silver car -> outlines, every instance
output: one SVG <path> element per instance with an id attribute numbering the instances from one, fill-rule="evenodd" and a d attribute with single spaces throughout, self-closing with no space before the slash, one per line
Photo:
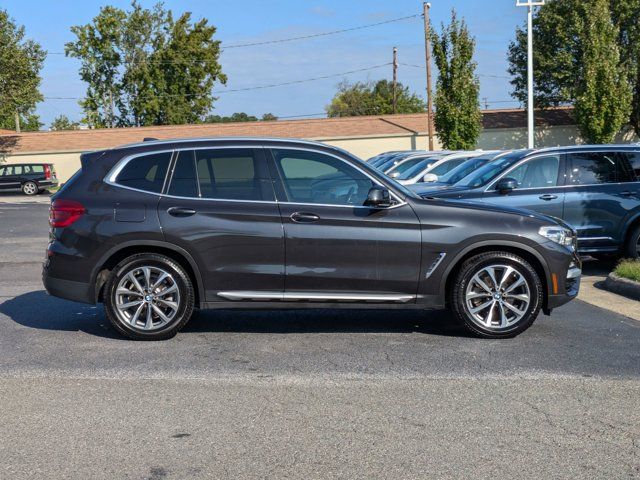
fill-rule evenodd
<path id="1" fill-rule="evenodd" d="M 435 162 L 429 161 L 419 162 L 409 169 L 395 178 L 395 180 L 404 185 L 411 185 L 416 183 L 437 181 L 439 175 L 443 175 L 471 158 L 481 155 L 485 152 L 479 150 L 471 152 L 456 152 L 443 155 Z"/>

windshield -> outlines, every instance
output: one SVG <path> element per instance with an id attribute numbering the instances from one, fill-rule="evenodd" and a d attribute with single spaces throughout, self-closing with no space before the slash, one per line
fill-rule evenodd
<path id="1" fill-rule="evenodd" d="M 455 159 L 449 160 L 442 163 L 432 169 L 428 172 L 439 176 L 445 174 L 451 170 L 457 167 L 466 161 L 469 157 L 461 157 Z"/>
<path id="2" fill-rule="evenodd" d="M 438 161 L 440 157 L 428 157 L 422 159 L 404 172 L 395 179 L 404 180 L 411 179 L 422 171 Z"/>
<path id="3" fill-rule="evenodd" d="M 443 183 L 452 184 L 457 183 L 469 174 L 489 161 L 487 158 L 475 158 L 468 160 L 463 163 L 445 174 L 439 177 L 438 181 Z"/>
<path id="4" fill-rule="evenodd" d="M 473 188 L 479 187 L 485 185 L 491 181 L 507 168 L 525 156 L 525 154 L 521 152 L 513 152 L 488 163 L 469 174 L 458 182 L 455 184 L 458 186 Z"/>
<path id="5" fill-rule="evenodd" d="M 401 174 L 409 169 L 415 165 L 419 162 L 423 160 L 423 158 L 413 158 L 415 159 L 411 159 L 403 161 L 396 166 L 388 172 L 388 174 L 395 173 Z"/>

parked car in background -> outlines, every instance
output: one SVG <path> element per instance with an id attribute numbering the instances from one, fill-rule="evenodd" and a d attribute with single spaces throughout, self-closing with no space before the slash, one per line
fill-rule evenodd
<path id="1" fill-rule="evenodd" d="M 425 161 L 417 164 L 396 177 L 395 180 L 404 185 L 410 185 L 421 182 L 431 181 L 439 175 L 445 174 L 463 163 L 470 158 L 477 156 L 483 153 L 481 150 L 476 152 L 456 152 L 443 154 L 436 162 Z M 431 174 L 429 177 L 425 178 L 426 174 Z"/>
<path id="2" fill-rule="evenodd" d="M 384 156 L 393 155 L 397 153 L 401 153 L 403 151 L 387 151 L 389 152 L 384 152 L 369 158 L 364 162 L 371 164 L 373 164 L 374 163 L 382 157 Z"/>
<path id="3" fill-rule="evenodd" d="M 552 218 L 511 209 L 462 202 L 424 200 L 345 151 L 323 144 L 299 140 L 230 138 L 146 142 L 81 155 L 81 169 L 53 198 L 50 213 L 50 239 L 43 271 L 43 283 L 50 294 L 75 301 L 104 304 L 107 317 L 119 333 L 135 339 L 163 339 L 175 335 L 189 320 L 195 308 L 240 309 L 326 308 L 425 309 L 450 307 L 457 319 L 478 336 L 497 338 L 512 337 L 527 329 L 539 314 L 571 301 L 578 293 L 582 265 L 574 250 L 574 231 Z"/>
<path id="4" fill-rule="evenodd" d="M 472 157 L 443 175 L 437 176 L 438 181 L 422 183 L 416 183 L 408 187 L 419 194 L 432 190 L 437 187 L 453 185 L 485 164 L 509 153 L 509 151 L 488 151 L 476 157 Z"/>
<path id="5" fill-rule="evenodd" d="M 597 145 L 593 146 L 578 146 L 516 151 L 503 156 L 481 167 L 454 185 L 433 190 L 419 189 L 420 196 L 435 198 L 454 198 L 472 200 L 503 206 L 522 208 L 562 219 L 578 231 L 578 249 L 580 253 L 593 255 L 620 254 L 634 258 L 640 258 L 640 145 Z"/>
<path id="6" fill-rule="evenodd" d="M 396 178 L 409 169 L 413 167 L 427 158 L 432 158 L 434 163 L 436 158 L 440 158 L 441 155 L 438 153 L 432 153 L 430 154 L 417 154 L 403 159 L 390 168 L 385 171 L 385 174 L 392 178 Z"/>
<path id="7" fill-rule="evenodd" d="M 428 154 L 427 152 L 413 151 L 405 151 L 388 157 L 382 162 L 376 164 L 374 167 L 383 172 L 386 172 L 392 169 L 400 163 L 410 158 L 420 155 L 424 155 Z M 429 152 L 432 154 L 435 152 Z"/>
<path id="8" fill-rule="evenodd" d="M 421 153 L 418 151 L 398 151 L 396 152 L 392 152 L 381 155 L 367 163 L 371 166 L 375 168 L 379 167 L 390 160 L 401 157 L 405 157 L 414 153 Z"/>
<path id="9" fill-rule="evenodd" d="M 55 170 L 54 165 L 49 163 L 35 164 L 10 164 L 0 166 L 0 192 L 21 191 L 27 195 L 35 195 L 44 191 L 58 186 L 58 182 Z"/>

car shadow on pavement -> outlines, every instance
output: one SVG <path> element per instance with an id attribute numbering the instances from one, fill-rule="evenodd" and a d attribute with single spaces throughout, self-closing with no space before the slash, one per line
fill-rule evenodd
<path id="1" fill-rule="evenodd" d="M 468 337 L 466 330 L 454 322 L 449 312 L 443 311 L 396 310 L 376 309 L 363 310 L 355 309 L 303 309 L 299 310 L 216 310 L 198 311 L 182 331 L 182 335 L 192 333 L 220 333 L 224 332 L 272 334 L 305 333 L 409 333 L 414 332 L 442 336 Z M 15 322 L 28 328 L 57 331 L 79 331 L 96 336 L 115 339 L 123 339 L 111 326 L 105 316 L 101 305 L 88 305 L 62 300 L 49 296 L 42 290 L 19 295 L 0 304 L 0 314 L 5 315 Z"/>

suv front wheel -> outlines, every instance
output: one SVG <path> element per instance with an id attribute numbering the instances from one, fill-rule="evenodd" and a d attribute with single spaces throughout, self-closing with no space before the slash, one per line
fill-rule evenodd
<path id="1" fill-rule="evenodd" d="M 38 186 L 35 182 L 31 181 L 26 181 L 22 186 L 22 192 L 27 195 L 32 196 L 38 194 L 40 190 Z"/>
<path id="2" fill-rule="evenodd" d="M 111 272 L 105 286 L 104 304 L 107 317 L 118 332 L 132 339 L 145 340 L 158 340 L 171 338 L 189 321 L 194 308 L 194 288 L 188 275 L 179 264 L 164 255 L 145 253 L 131 256 L 119 263 Z"/>
<path id="3" fill-rule="evenodd" d="M 543 300 L 543 288 L 537 272 L 527 261 L 516 255 L 506 252 L 488 252 L 471 257 L 463 263 L 454 280 L 454 286 L 450 301 L 453 310 L 459 320 L 474 334 L 486 338 L 505 338 L 514 337 L 528 328 L 538 316 Z"/>

